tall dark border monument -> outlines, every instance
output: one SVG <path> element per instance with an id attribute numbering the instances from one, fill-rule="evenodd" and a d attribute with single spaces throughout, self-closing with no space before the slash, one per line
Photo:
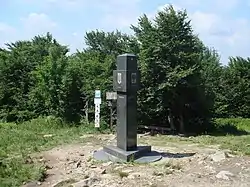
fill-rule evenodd
<path id="1" fill-rule="evenodd" d="M 151 162 L 161 159 L 160 154 L 151 151 L 151 146 L 138 146 L 137 143 L 137 92 L 140 86 L 140 73 L 138 69 L 137 58 L 134 54 L 124 54 L 117 57 L 117 70 L 113 70 L 113 88 L 117 93 L 117 145 L 110 145 L 104 146 L 102 150 L 96 151 L 93 156 L 98 160 L 109 160 L 126 161 Z"/>

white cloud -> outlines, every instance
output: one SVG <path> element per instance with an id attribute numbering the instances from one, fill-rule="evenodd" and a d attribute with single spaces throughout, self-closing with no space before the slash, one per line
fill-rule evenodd
<path id="1" fill-rule="evenodd" d="M 103 28 L 107 29 L 111 29 L 113 30 L 117 28 L 118 29 L 125 29 L 125 30 L 129 28 L 131 24 L 134 24 L 142 13 L 139 7 L 138 8 L 138 3 L 142 0 L 119 0 L 121 1 L 113 0 L 106 0 L 105 3 L 99 3 L 97 6 L 103 13 L 104 16 L 101 19 L 101 23 Z"/>
<path id="2" fill-rule="evenodd" d="M 99 1 L 97 0 L 92 0 L 91 3 L 87 3 L 90 1 L 84 0 L 13 0 L 11 1 L 16 1 L 21 5 L 23 5 L 25 2 L 25 6 L 38 7 L 39 7 L 39 9 L 52 11 L 59 10 L 70 12 L 72 12 L 82 10 L 90 5 L 94 1 Z"/>
<path id="3" fill-rule="evenodd" d="M 31 13 L 26 17 L 24 17 L 20 18 L 21 25 L 18 29 L 11 26 L 5 23 L 0 23 L 0 47 L 5 47 L 4 43 L 9 43 L 14 42 L 18 40 L 23 40 L 30 39 L 36 35 L 42 35 L 47 33 L 48 32 L 54 33 L 57 31 L 58 25 L 47 15 L 43 13 Z"/>
<path id="4" fill-rule="evenodd" d="M 27 17 L 19 19 L 22 21 L 24 28 L 28 33 L 33 34 L 31 33 L 35 34 L 44 33 L 44 32 L 53 31 L 57 26 L 56 22 L 55 22 L 47 15 L 43 13 L 30 13 Z"/>
<path id="5" fill-rule="evenodd" d="M 247 50 L 250 46 L 250 22 L 246 19 L 231 19 L 218 14 L 212 13 L 206 13 L 198 11 L 193 13 L 190 17 L 192 21 L 193 27 L 195 32 L 199 34 L 200 38 L 209 46 L 214 47 L 218 50 L 221 55 L 222 59 L 221 59 L 223 64 L 226 64 L 229 56 L 234 56 L 238 55 L 244 57 L 245 57 L 249 54 Z"/>
<path id="6" fill-rule="evenodd" d="M 173 4 L 171 4 L 175 10 L 178 11 L 182 11 L 185 9 L 181 7 L 180 6 Z M 158 9 L 159 11 L 163 11 L 165 7 L 169 6 L 170 4 L 166 4 L 164 5 L 159 7 Z"/>
<path id="7" fill-rule="evenodd" d="M 5 47 L 5 43 L 9 43 L 11 42 L 10 39 L 11 37 L 11 39 L 15 37 L 16 31 L 17 30 L 13 27 L 5 23 L 0 22 L 0 47 Z"/>
<path id="8" fill-rule="evenodd" d="M 3 34 L 9 34 L 15 32 L 15 28 L 14 28 L 9 25 L 5 23 L 1 23 L 0 21 L 0 33 Z"/>
<path id="9" fill-rule="evenodd" d="M 169 4 L 165 4 L 160 6 L 153 12 L 149 13 L 147 13 L 147 17 L 152 20 L 154 20 L 154 19 L 158 12 L 163 11 L 164 11 L 164 10 L 167 6 L 171 5 Z M 173 4 L 170 4 L 174 7 L 173 8 L 177 11 L 181 11 L 184 10 L 184 9 L 177 5 Z"/>
<path id="10" fill-rule="evenodd" d="M 211 32 L 211 30 L 221 22 L 221 18 L 217 15 L 212 13 L 204 13 L 200 11 L 196 11 L 198 12 L 195 12 L 191 15 L 189 16 L 193 25 L 194 30 L 199 33 L 206 32 Z"/>
<path id="11" fill-rule="evenodd" d="M 73 10 L 80 9 L 89 4 L 87 2 L 86 0 L 45 0 L 45 4 L 47 3 L 48 6 L 56 6 L 63 9 L 68 11 Z M 44 3 L 44 0 L 43 1 Z"/>
<path id="12" fill-rule="evenodd" d="M 232 10 L 236 8 L 237 8 L 240 3 L 246 1 L 244 0 L 226 0 L 228 1 L 222 0 L 212 0 L 208 1 L 204 0 L 171 0 L 172 4 L 177 4 L 190 10 L 199 9 L 206 9 L 206 8 L 211 10 L 212 11 L 224 12 Z"/>
<path id="13" fill-rule="evenodd" d="M 236 8 L 239 4 L 240 2 L 240 0 L 226 0 L 228 1 L 222 0 L 218 0 L 214 1 L 210 1 L 214 3 L 214 7 L 217 8 L 221 9 L 223 11 L 229 11 Z"/>

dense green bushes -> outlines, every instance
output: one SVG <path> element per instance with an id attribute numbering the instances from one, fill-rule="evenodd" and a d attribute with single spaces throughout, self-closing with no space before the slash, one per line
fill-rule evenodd
<path id="1" fill-rule="evenodd" d="M 82 121 L 89 122 L 93 121 L 93 97 L 95 89 L 101 89 L 104 100 L 101 111 L 101 115 L 104 121 L 107 122 L 109 113 L 105 99 L 105 91 L 112 91 L 112 70 L 116 68 L 116 55 L 123 53 L 132 53 L 137 54 L 142 75 L 142 88 L 139 93 L 138 109 L 139 115 L 139 123 L 147 125 L 166 125 L 180 132 L 188 131 L 195 132 L 202 132 L 208 130 L 211 125 L 211 118 L 216 117 L 224 118 L 229 117 L 250 117 L 250 58 L 244 59 L 240 57 L 230 58 L 228 66 L 222 66 L 218 55 L 215 50 L 207 48 L 194 33 L 187 15 L 185 11 L 175 11 L 171 5 L 164 10 L 159 12 L 153 21 L 144 15 L 138 20 L 138 24 L 133 26 L 134 35 L 130 36 L 117 31 L 113 32 L 93 31 L 86 33 L 85 42 L 87 46 L 83 51 L 78 51 L 74 54 L 68 55 L 68 48 L 60 44 L 49 34 L 45 36 L 36 36 L 30 41 L 19 41 L 7 45 L 8 49 L 0 49 L 0 120 L 10 122 L 25 121 L 42 116 L 52 115 L 68 122 L 76 124 Z"/>

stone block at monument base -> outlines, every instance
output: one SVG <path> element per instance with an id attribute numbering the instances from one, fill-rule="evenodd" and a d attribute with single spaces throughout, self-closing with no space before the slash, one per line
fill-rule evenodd
<path id="1" fill-rule="evenodd" d="M 103 161 L 122 162 L 127 162 L 144 163 L 148 163 L 157 161 L 161 159 L 162 157 L 160 153 L 155 151 L 151 151 L 151 146 L 138 146 L 136 150 L 130 151 L 125 151 L 115 146 L 110 145 L 108 146 L 104 146 L 103 149 L 94 152 L 94 155 L 93 155 L 96 160 Z"/>
<path id="2" fill-rule="evenodd" d="M 119 148 L 115 146 L 109 145 L 111 146 L 104 146 L 103 149 L 105 152 L 120 159 L 128 162 L 134 160 L 135 160 L 141 157 L 149 152 L 151 152 L 151 146 L 138 146 L 137 149 L 136 149 L 132 151 L 124 151 L 124 150 Z"/>

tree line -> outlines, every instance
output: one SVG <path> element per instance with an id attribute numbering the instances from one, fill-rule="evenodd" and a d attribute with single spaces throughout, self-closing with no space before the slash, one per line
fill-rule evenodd
<path id="1" fill-rule="evenodd" d="M 245 118 L 250 118 L 250 58 L 234 57 L 229 57 L 228 65 L 224 66 L 220 63 L 220 57 L 216 50 L 206 46 L 194 32 L 186 11 L 177 11 L 170 5 L 163 10 L 158 12 L 153 21 L 143 14 L 138 20 L 137 25 L 132 25 L 131 28 L 134 34 L 130 35 L 118 31 L 108 32 L 97 30 L 85 33 L 85 43 L 87 47 L 68 56 L 69 48 L 61 44 L 49 33 L 43 36 L 38 35 L 30 40 L 20 41 L 6 44 L 6 48 L 0 48 L 0 120 L 7 122 L 20 122 L 43 116 L 54 116 L 62 119 L 67 122 L 77 124 L 81 122 L 92 122 L 94 117 L 94 90 L 99 89 L 104 93 L 112 90 L 112 72 L 116 67 L 116 56 L 125 53 L 132 53 L 138 56 L 142 85 L 138 95 L 138 120 L 140 124 L 149 125 L 153 124 L 170 126 L 180 132 L 201 132 L 209 130 L 212 118 L 240 117 Z M 104 102 L 101 106 L 102 120 L 107 122 L 109 115 L 108 107 Z"/>

